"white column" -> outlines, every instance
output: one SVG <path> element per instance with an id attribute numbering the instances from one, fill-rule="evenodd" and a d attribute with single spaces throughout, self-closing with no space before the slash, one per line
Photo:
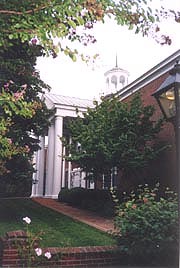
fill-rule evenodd
<path id="1" fill-rule="evenodd" d="M 71 189 L 71 176 L 72 166 L 71 162 L 68 162 L 68 189 Z"/>
<path id="2" fill-rule="evenodd" d="M 54 170 L 53 183 L 52 194 L 52 198 L 57 198 L 60 190 L 61 190 L 61 186 L 62 182 L 61 183 L 62 175 L 62 143 L 60 139 L 61 136 L 62 138 L 63 132 L 63 117 L 59 116 L 56 116 L 55 118 L 55 122 L 54 141 L 54 166 L 53 164 Z"/>
<path id="3" fill-rule="evenodd" d="M 105 178 L 103 173 L 102 178 L 102 189 L 104 189 L 105 185 Z"/>
<path id="4" fill-rule="evenodd" d="M 54 156 L 54 124 L 52 124 L 49 129 L 48 134 L 48 141 L 47 158 L 47 169 L 46 176 L 45 193 L 45 197 L 52 197 L 53 178 L 54 174 L 53 170 Z"/>
<path id="5" fill-rule="evenodd" d="M 38 181 L 37 188 L 38 186 L 37 192 L 38 190 L 37 195 L 39 196 L 43 196 L 44 179 L 44 172 L 45 164 L 44 166 L 45 162 L 45 137 L 41 137 L 40 140 L 40 145 L 41 149 L 39 151 L 39 160 L 38 177 Z"/>
<path id="6" fill-rule="evenodd" d="M 71 189 L 71 177 L 72 165 L 70 161 L 68 161 L 68 189 Z M 69 143 L 70 145 L 72 141 L 72 139 L 70 136 Z M 69 156 L 71 156 L 70 154 Z"/>
<path id="7" fill-rule="evenodd" d="M 32 183 L 32 188 L 31 197 L 35 197 L 37 192 L 37 182 L 36 184 L 37 180 L 37 168 L 38 156 L 38 152 L 35 152 L 33 156 L 33 164 L 35 171 L 33 174 Z"/>
<path id="8" fill-rule="evenodd" d="M 66 160 L 65 157 L 66 153 L 66 149 L 64 145 L 63 149 L 63 153 L 62 166 L 62 185 L 60 186 L 65 187 L 65 170 L 66 166 L 65 168 L 66 164 Z"/>
<path id="9" fill-rule="evenodd" d="M 39 149 L 36 155 L 36 173 L 33 177 L 34 181 L 35 179 L 35 184 L 33 184 L 32 196 L 37 196 L 41 197 L 43 196 L 44 178 L 44 170 L 45 152 L 45 139 L 44 137 L 40 137 L 40 144 L 41 149 Z"/>

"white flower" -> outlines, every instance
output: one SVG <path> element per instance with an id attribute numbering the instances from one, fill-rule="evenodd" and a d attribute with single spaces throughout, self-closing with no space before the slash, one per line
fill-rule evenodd
<path id="1" fill-rule="evenodd" d="M 42 255 L 42 249 L 40 248 L 36 248 L 35 251 L 37 255 L 38 256 Z"/>
<path id="2" fill-rule="evenodd" d="M 27 89 L 27 84 L 25 84 L 20 87 L 24 89 L 24 90 Z"/>
<path id="3" fill-rule="evenodd" d="M 28 217 L 24 217 L 23 220 L 24 221 L 28 224 L 32 223 L 31 222 L 31 219 Z"/>
<path id="4" fill-rule="evenodd" d="M 51 253 L 47 251 L 44 255 L 47 259 L 50 259 L 51 257 Z"/>
<path id="5" fill-rule="evenodd" d="M 85 8 L 84 7 L 81 11 L 81 16 L 86 16 L 86 15 L 88 12 L 89 11 Z"/>

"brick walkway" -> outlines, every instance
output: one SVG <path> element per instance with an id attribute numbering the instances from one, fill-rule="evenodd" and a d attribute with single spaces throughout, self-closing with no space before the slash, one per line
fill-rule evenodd
<path id="1" fill-rule="evenodd" d="M 75 220 L 80 221 L 91 226 L 100 230 L 106 232 L 113 230 L 113 220 L 104 218 L 96 215 L 92 212 L 72 207 L 63 203 L 61 203 L 55 200 L 47 198 L 32 198 L 32 200 L 44 206 L 52 209 L 63 214 L 72 218 Z"/>

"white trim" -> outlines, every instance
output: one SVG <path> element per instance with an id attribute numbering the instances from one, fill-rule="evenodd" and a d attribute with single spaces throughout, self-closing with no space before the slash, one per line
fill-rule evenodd
<path id="1" fill-rule="evenodd" d="M 47 195 L 43 196 L 43 198 L 47 198 L 58 199 L 58 195 Z"/>
<path id="2" fill-rule="evenodd" d="M 177 50 L 177 51 L 167 58 L 158 64 L 148 71 L 131 83 L 125 87 L 121 90 L 117 92 L 116 96 L 120 97 L 121 101 L 139 90 L 143 87 L 169 71 L 174 65 L 177 60 L 180 60 L 180 50 Z"/>

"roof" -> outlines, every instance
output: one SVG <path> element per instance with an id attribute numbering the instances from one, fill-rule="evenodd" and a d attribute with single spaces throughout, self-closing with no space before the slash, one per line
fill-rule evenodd
<path id="1" fill-rule="evenodd" d="M 70 106 L 82 108 L 86 108 L 88 107 L 90 108 L 94 106 L 93 104 L 93 100 L 83 99 L 74 97 L 59 95 L 50 93 L 46 93 L 45 96 L 45 98 L 48 98 L 54 105 L 59 106 L 57 105 Z"/>
<path id="2" fill-rule="evenodd" d="M 177 60 L 180 60 L 180 49 L 179 49 L 171 55 L 164 60 L 162 61 L 158 64 L 142 75 L 134 81 L 132 82 L 116 93 L 116 95 L 120 97 L 121 101 L 122 100 L 126 98 L 132 94 L 139 90 L 146 85 L 152 81 L 156 79 L 165 73 L 166 73 L 172 69 Z"/>
<path id="3" fill-rule="evenodd" d="M 115 67 L 109 70 L 104 73 L 104 76 L 106 76 L 110 73 L 117 72 L 125 73 L 129 75 L 129 72 L 119 67 Z"/>

